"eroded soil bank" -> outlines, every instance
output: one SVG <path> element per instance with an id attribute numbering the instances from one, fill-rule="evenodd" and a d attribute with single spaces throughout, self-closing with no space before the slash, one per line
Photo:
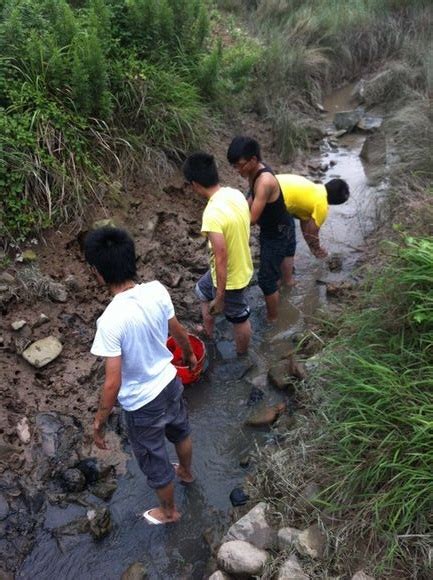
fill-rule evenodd
<path id="1" fill-rule="evenodd" d="M 249 288 L 255 334 L 250 359 L 240 362 L 234 356 L 229 329 L 224 321 L 218 324 L 216 343 L 209 345 L 209 368 L 200 382 L 186 392 L 194 434 L 196 483 L 189 488 L 179 487 L 176 498 L 185 516 L 176 527 L 148 527 L 138 515 L 155 501 L 129 452 L 118 413 L 111 418 L 110 452 L 101 452 L 92 445 L 90 431 L 102 374 L 101 363 L 88 354 L 96 320 L 109 300 L 108 294 L 96 285 L 83 261 L 80 245 L 84 234 L 66 230 L 51 233 L 32 247 L 38 259 L 29 263 L 12 260 L 2 285 L 9 287 L 2 304 L 0 376 L 3 404 L 1 413 L 0 550 L 4 568 L 17 573 L 18 578 L 118 578 L 133 561 L 145 561 L 150 578 L 201 578 L 205 575 L 213 541 L 218 541 L 230 517 L 230 491 L 245 479 L 248 454 L 257 443 L 272 445 L 278 440 L 278 428 L 257 430 L 243 425 L 258 405 L 271 405 L 283 401 L 287 407 L 278 421 L 287 425 L 296 413 L 296 398 L 269 385 L 266 373 L 286 357 L 292 339 L 304 333 L 319 305 L 338 304 L 339 284 L 348 278 L 362 254 L 365 237 L 374 228 L 379 187 L 370 188 L 359 155 L 366 134 L 347 135 L 338 142 L 333 135 L 323 138 L 316 158 L 300 159 L 296 165 L 284 166 L 270 154 L 272 147 L 269 132 L 252 119 L 237 131 L 253 134 L 261 141 L 266 160 L 279 172 L 298 172 L 323 181 L 338 176 L 347 180 L 353 194 L 348 204 L 332 209 L 323 230 L 324 245 L 342 258 L 342 270 L 330 271 L 328 265 L 312 258 L 300 236 L 296 262 L 297 287 L 283 295 L 280 320 L 274 329 L 265 327 L 263 301 L 255 283 Z M 188 326 L 199 318 L 199 309 L 193 294 L 194 283 L 207 266 L 206 244 L 199 234 L 203 203 L 184 191 L 179 173 L 161 187 L 136 189 L 124 193 L 124 204 L 108 217 L 96 211 L 95 218 L 109 217 L 132 232 L 137 244 L 139 277 L 143 280 L 158 279 L 168 286 L 179 318 Z M 24 360 L 21 353 L 30 343 L 52 334 L 64 345 L 61 355 L 47 366 L 37 370 Z M 107 507 L 112 515 L 110 525 L 102 514 L 101 527 L 112 530 L 100 541 L 93 538 L 85 517 L 89 509 Z M 221 182 L 246 187 L 225 163 L 225 149 L 232 135 L 227 130 L 215 151 L 221 170 Z M 52 281 L 65 285 L 68 297 L 56 295 L 49 288 Z M 81 461 L 96 458 L 84 478 Z M 27 322 L 20 330 L 13 330 L 11 324 L 21 320 Z M 342 107 L 341 102 L 329 101 L 327 108 Z M 262 393 L 257 399 L 251 397 L 253 387 Z"/>

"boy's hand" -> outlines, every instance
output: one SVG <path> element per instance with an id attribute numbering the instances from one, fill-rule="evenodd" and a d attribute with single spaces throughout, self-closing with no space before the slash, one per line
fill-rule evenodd
<path id="1" fill-rule="evenodd" d="M 95 419 L 93 427 L 93 437 L 95 445 L 100 449 L 104 449 L 104 450 L 108 449 L 105 439 L 104 426 L 98 421 L 100 420 Z"/>
<path id="2" fill-rule="evenodd" d="M 191 353 L 187 358 L 186 356 L 184 361 L 186 365 L 187 367 L 188 365 L 189 370 L 194 371 L 197 366 L 197 359 L 195 354 L 193 353 Z"/>
<path id="3" fill-rule="evenodd" d="M 216 298 L 210 302 L 209 311 L 209 312 L 212 316 L 216 316 L 218 314 L 222 313 L 224 309 L 224 298 Z"/>
<path id="4" fill-rule="evenodd" d="M 323 248 L 320 247 L 317 249 L 312 250 L 313 253 L 315 257 L 319 259 L 323 259 L 327 257 L 328 256 L 328 252 Z"/>

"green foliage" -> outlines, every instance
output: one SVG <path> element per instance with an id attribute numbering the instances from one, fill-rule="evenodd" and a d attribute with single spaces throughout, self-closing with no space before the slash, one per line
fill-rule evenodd
<path id="1" fill-rule="evenodd" d="M 24 237 L 34 228 L 83 214 L 86 196 L 100 195 L 101 188 L 96 185 L 107 172 L 120 170 L 120 155 L 127 166 L 138 166 L 127 161 L 126 155 L 140 157 L 144 151 L 159 150 L 171 158 L 181 156 L 205 136 L 205 102 L 217 98 L 224 92 L 228 95 L 239 90 L 249 72 L 251 59 L 243 55 L 243 65 L 236 67 L 220 46 L 212 48 L 209 39 L 208 5 L 203 0 L 15 0 L 4 0 L 0 5 L 0 103 L 2 119 L 0 174 L 2 193 L 0 209 L 0 221 L 9 234 Z"/>
<path id="2" fill-rule="evenodd" d="M 429 519 L 433 502 L 433 406 L 431 398 L 431 383 L 433 379 L 433 295 L 431 284 L 433 273 L 433 243 L 431 239 L 408 238 L 402 247 L 394 246 L 390 267 L 373 283 L 368 295 L 368 304 L 362 304 L 357 312 L 347 315 L 338 339 L 325 354 L 324 361 L 328 364 L 329 399 L 323 411 L 326 417 L 329 446 L 325 455 L 326 469 L 331 475 L 324 496 L 328 506 L 346 517 L 350 516 L 355 533 L 361 535 L 371 528 L 387 542 L 387 550 L 382 564 L 387 564 L 407 547 L 405 537 L 418 537 L 420 550 L 430 528 Z"/>

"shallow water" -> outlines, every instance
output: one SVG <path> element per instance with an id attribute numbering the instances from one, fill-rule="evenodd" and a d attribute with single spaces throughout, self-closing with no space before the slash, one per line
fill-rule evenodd
<path id="1" fill-rule="evenodd" d="M 341 177 L 347 180 L 351 189 L 351 198 L 345 205 L 332 207 L 321 233 L 323 244 L 331 253 L 336 252 L 343 256 L 343 272 L 330 274 L 325 264 L 311 257 L 298 229 L 298 247 L 295 265 L 297 286 L 282 296 L 280 318 L 276 327 L 266 328 L 263 301 L 257 285 L 250 288 L 250 299 L 254 312 L 252 319 L 255 332 L 251 359 L 256 365 L 242 378 L 236 379 L 246 371 L 248 364 L 235 360 L 229 329 L 224 321 L 218 325 L 218 341 L 209 351 L 210 366 L 201 381 L 185 392 L 193 428 L 195 484 L 190 487 L 176 485 L 176 501 L 184 516 L 179 523 L 171 526 L 148 526 L 138 514 L 155 505 L 155 496 L 147 486 L 134 460 L 129 461 L 127 474 L 119 479 L 119 486 L 109 504 L 114 524 L 113 533 L 97 543 L 86 534 L 64 537 L 59 544 L 52 536 L 51 530 L 85 514 L 86 509 L 72 504 L 65 509 L 50 506 L 47 510 L 44 528 L 39 534 L 37 545 L 25 561 L 17 577 L 21 579 L 118 579 L 126 568 L 135 561 L 144 561 L 151 579 L 201 579 L 205 574 L 210 552 L 202 533 L 209 528 L 220 530 L 219 538 L 229 522 L 230 508 L 229 494 L 234 487 L 242 483 L 247 471 L 239 466 L 239 459 L 255 447 L 256 442 L 265 444 L 268 434 L 242 426 L 250 409 L 246 404 L 252 386 L 247 379 L 263 373 L 287 347 L 287 341 L 277 339 L 304 328 L 306 318 L 314 314 L 318 306 L 326 303 L 326 287 L 317 283 L 317 279 L 337 280 L 351 272 L 361 254 L 366 237 L 375 228 L 380 187 L 370 187 L 359 154 L 364 138 L 361 134 L 342 137 L 336 150 L 324 144 L 320 161 L 334 164 L 320 179 L 324 182 L 333 177 Z M 336 93 L 324 103 L 330 114 L 347 106 L 347 90 Z M 282 395 L 270 389 L 266 399 L 271 402 L 281 399 Z"/>

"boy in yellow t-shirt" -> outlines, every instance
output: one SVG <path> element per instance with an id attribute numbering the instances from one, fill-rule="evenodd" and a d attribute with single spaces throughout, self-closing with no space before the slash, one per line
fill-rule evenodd
<path id="1" fill-rule="evenodd" d="M 338 205 L 347 201 L 350 194 L 348 185 L 343 179 L 332 179 L 324 185 L 315 183 L 302 176 L 290 174 L 276 175 L 282 191 L 287 211 L 299 219 L 302 232 L 305 240 L 314 256 L 324 259 L 327 255 L 327 251 L 320 246 L 319 232 L 328 215 L 328 205 Z"/>
<path id="2" fill-rule="evenodd" d="M 183 169 L 185 178 L 194 191 L 207 199 L 207 204 L 203 213 L 201 233 L 208 238 L 210 253 L 210 269 L 196 284 L 196 293 L 202 304 L 203 325 L 207 335 L 211 337 L 213 333 L 215 315 L 224 312 L 226 319 L 233 324 L 237 354 L 244 354 L 248 349 L 251 335 L 250 310 L 245 297 L 245 290 L 251 280 L 253 268 L 249 245 L 250 227 L 249 206 L 243 194 L 236 189 L 220 186 L 214 156 L 200 152 L 192 155 L 186 160 Z"/>

